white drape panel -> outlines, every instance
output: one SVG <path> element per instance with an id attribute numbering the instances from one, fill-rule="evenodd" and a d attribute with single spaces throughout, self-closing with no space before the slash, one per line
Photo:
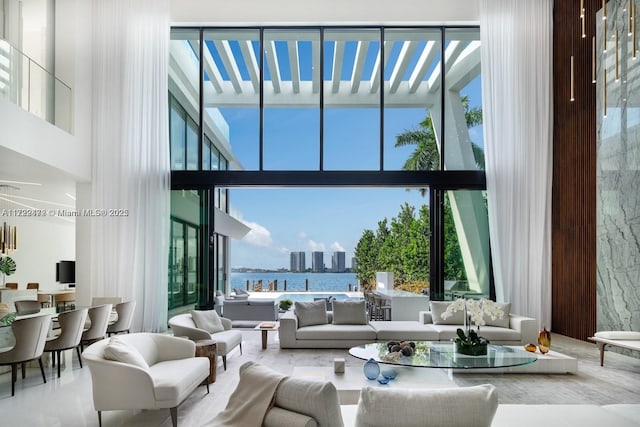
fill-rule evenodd
<path id="1" fill-rule="evenodd" d="M 480 22 L 484 132 L 489 223 L 497 301 L 511 301 L 513 312 L 533 317 L 551 327 L 551 207 L 553 102 L 552 93 L 552 68 L 553 0 L 480 0 Z"/>
<path id="2" fill-rule="evenodd" d="M 91 273 L 92 296 L 121 296 L 126 300 L 137 300 L 133 330 L 157 331 L 166 330 L 167 304 L 169 215 L 170 211 L 168 117 L 169 4 L 167 0 L 96 0 L 93 4 L 93 106 L 93 150 L 92 202 L 94 208 L 107 210 L 107 215 L 92 220 Z M 109 216 L 110 209 L 127 209 L 127 216 Z"/>

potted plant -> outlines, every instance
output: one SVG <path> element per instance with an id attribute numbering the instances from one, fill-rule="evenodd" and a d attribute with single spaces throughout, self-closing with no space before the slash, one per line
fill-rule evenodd
<path id="1" fill-rule="evenodd" d="M 446 310 L 441 316 L 444 319 L 449 318 L 455 311 L 464 310 L 464 330 L 460 328 L 457 329 L 457 335 L 454 339 L 456 352 L 467 355 L 475 356 L 486 355 L 489 342 L 486 338 L 479 336 L 480 326 L 486 324 L 484 317 L 485 314 L 494 319 L 501 318 L 505 315 L 495 302 L 486 299 L 476 300 L 472 300 L 458 299 L 448 306 Z M 471 322 L 475 325 L 477 330 L 471 329 Z"/>
<path id="2" fill-rule="evenodd" d="M 289 299 L 284 299 L 279 302 L 279 306 L 280 310 L 285 311 L 286 311 L 293 305 L 293 301 Z"/>
<path id="3" fill-rule="evenodd" d="M 10 257 L 6 256 L 1 258 L 0 259 L 0 271 L 3 275 L 3 283 L 4 285 L 5 281 L 6 276 L 8 276 L 12 274 L 16 271 L 16 262 Z"/>

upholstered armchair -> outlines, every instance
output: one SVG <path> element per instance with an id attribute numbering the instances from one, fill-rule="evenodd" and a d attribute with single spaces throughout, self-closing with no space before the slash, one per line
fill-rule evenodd
<path id="1" fill-rule="evenodd" d="M 87 347 L 81 355 L 91 370 L 94 407 L 98 413 L 99 426 L 102 426 L 102 411 L 112 410 L 153 409 L 170 409 L 173 426 L 177 426 L 177 407 L 209 376 L 209 359 L 204 357 L 195 357 L 195 343 L 189 340 L 160 334 L 148 333 L 134 333 L 119 335 L 99 341 Z"/>
<path id="2" fill-rule="evenodd" d="M 216 354 L 222 356 L 224 370 L 226 370 L 226 355 L 238 345 L 242 355 L 242 336 L 241 332 L 232 329 L 232 325 L 231 321 L 225 318 L 220 318 L 224 330 L 212 333 L 204 329 L 197 327 L 190 313 L 173 316 L 168 322 L 175 336 L 185 336 L 194 341 L 205 340 L 212 340 L 216 341 Z"/>

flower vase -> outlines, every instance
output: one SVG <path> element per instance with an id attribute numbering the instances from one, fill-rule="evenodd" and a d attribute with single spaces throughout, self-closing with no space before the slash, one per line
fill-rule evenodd
<path id="1" fill-rule="evenodd" d="M 375 359 L 371 358 L 364 364 L 364 365 L 363 369 L 365 377 L 370 380 L 374 380 L 379 376 L 380 372 L 380 368 L 378 363 Z"/>
<path id="2" fill-rule="evenodd" d="M 457 341 L 455 343 L 455 349 L 456 353 L 473 356 L 487 355 L 488 347 L 488 343 L 478 343 L 474 344 Z"/>
<path id="3" fill-rule="evenodd" d="M 543 330 L 539 331 L 538 338 L 538 347 L 540 351 L 542 354 L 546 354 L 550 349 L 551 341 L 551 337 L 550 332 L 546 329 L 546 325 L 543 325 Z"/>

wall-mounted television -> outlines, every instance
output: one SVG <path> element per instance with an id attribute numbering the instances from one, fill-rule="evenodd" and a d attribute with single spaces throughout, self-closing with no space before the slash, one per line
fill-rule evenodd
<path id="1" fill-rule="evenodd" d="M 75 283 L 75 261 L 61 261 L 56 264 L 56 281 L 60 283 L 66 284 Z"/>

